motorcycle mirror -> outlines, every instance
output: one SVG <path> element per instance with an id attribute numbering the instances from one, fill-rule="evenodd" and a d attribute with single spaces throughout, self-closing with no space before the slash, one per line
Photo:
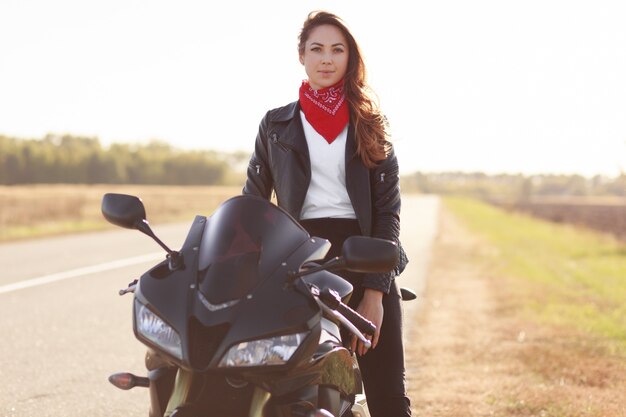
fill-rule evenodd
<path id="1" fill-rule="evenodd" d="M 146 218 L 146 214 L 144 206 L 142 202 L 138 197 L 124 194 L 107 193 L 103 196 L 101 208 L 102 213 L 106 220 L 113 224 L 124 228 L 135 229 L 139 229 L 138 223 L 143 223 Z"/>
<path id="2" fill-rule="evenodd" d="M 131 195 L 111 193 L 107 193 L 103 197 L 101 206 L 101 210 L 106 220 L 115 225 L 126 228 L 132 229 L 136 229 L 149 236 L 159 244 L 169 255 L 169 265 L 172 270 L 177 269 L 183 266 L 182 257 L 178 252 L 172 250 L 166 245 L 155 235 L 146 219 L 146 214 L 144 205 L 140 198 Z"/>
<path id="3" fill-rule="evenodd" d="M 399 255 L 398 246 L 393 242 L 388 240 L 376 238 L 360 236 L 352 236 L 345 240 L 342 247 L 341 258 L 345 269 L 355 272 L 388 272 L 394 269 L 398 263 Z"/>
<path id="4" fill-rule="evenodd" d="M 383 239 L 360 236 L 353 236 L 346 239 L 342 247 L 341 256 L 335 257 L 327 261 L 323 264 L 307 268 L 301 271 L 293 271 L 289 273 L 290 280 L 294 280 L 299 277 L 309 275 L 322 270 L 333 271 L 342 270 L 346 270 L 354 272 L 388 272 L 394 269 L 398 263 L 399 255 L 399 251 L 397 246 L 394 242 Z"/>

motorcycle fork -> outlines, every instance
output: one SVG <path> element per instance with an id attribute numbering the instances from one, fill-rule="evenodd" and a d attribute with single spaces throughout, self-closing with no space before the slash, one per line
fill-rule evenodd
<path id="1" fill-rule="evenodd" d="M 179 368 L 177 372 L 173 391 L 168 402 L 164 417 L 169 417 L 177 407 L 181 406 L 187 402 L 192 385 L 193 379 L 193 373 L 180 368 Z"/>
<path id="2" fill-rule="evenodd" d="M 250 408 L 249 417 L 263 417 L 263 411 L 265 407 L 271 396 L 270 393 L 258 387 L 255 387 L 252 399 Z"/>

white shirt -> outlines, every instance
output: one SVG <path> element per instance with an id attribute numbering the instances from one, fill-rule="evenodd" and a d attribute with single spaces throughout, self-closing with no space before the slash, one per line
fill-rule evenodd
<path id="1" fill-rule="evenodd" d="M 345 171 L 345 149 L 347 137 L 348 124 L 331 144 L 316 131 L 306 119 L 304 113 L 300 111 L 303 128 L 309 151 L 311 166 L 311 179 L 301 213 L 301 219 L 323 218 L 328 217 L 357 219 L 346 188 Z"/>

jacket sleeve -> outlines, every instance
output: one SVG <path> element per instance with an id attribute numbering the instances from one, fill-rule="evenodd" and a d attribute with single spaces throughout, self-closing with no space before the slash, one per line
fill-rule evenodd
<path id="1" fill-rule="evenodd" d="M 392 279 L 401 273 L 408 262 L 407 256 L 399 242 L 400 228 L 400 215 L 401 201 L 399 181 L 399 169 L 397 159 L 392 148 L 387 158 L 376 167 L 370 171 L 370 179 L 372 202 L 373 237 L 390 240 L 398 244 L 400 253 L 399 262 L 393 271 L 386 273 L 374 273 L 366 274 L 362 283 L 364 287 L 378 290 L 389 294 Z"/>
<path id="2" fill-rule="evenodd" d="M 262 120 L 259 126 L 259 130 L 255 142 L 255 150 L 251 157 L 248 165 L 246 182 L 242 191 L 243 194 L 252 194 L 269 200 L 273 187 L 273 180 L 270 169 L 267 148 L 267 129 L 269 117 L 269 111 Z"/>

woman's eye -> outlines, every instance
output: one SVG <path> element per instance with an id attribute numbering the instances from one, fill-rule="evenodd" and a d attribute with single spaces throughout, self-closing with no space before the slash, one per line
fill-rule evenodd
<path id="1" fill-rule="evenodd" d="M 341 48 L 335 48 L 334 51 L 336 53 L 342 53 L 345 51 Z"/>

